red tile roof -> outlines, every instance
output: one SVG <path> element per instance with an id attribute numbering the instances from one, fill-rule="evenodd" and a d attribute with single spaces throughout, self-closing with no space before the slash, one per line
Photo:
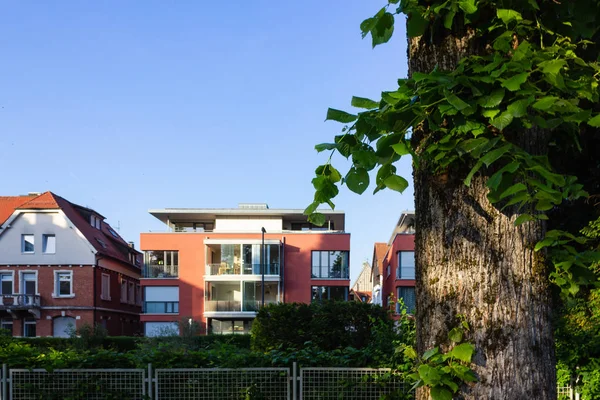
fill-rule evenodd
<path id="1" fill-rule="evenodd" d="M 355 299 L 361 302 L 363 302 L 362 298 L 364 295 L 365 299 L 364 303 L 369 303 L 371 299 L 372 295 L 372 293 L 370 292 L 360 291 L 352 290 L 352 291 L 355 295 Z"/>
<path id="2" fill-rule="evenodd" d="M 85 236 L 88 241 L 100 254 L 117 259 L 126 263 L 130 263 L 129 256 L 130 252 L 134 251 L 139 262 L 137 267 L 141 267 L 141 253 L 129 247 L 128 243 L 104 221 L 101 224 L 101 229 L 97 229 L 91 225 L 90 218 L 93 213 L 103 221 L 102 215 L 91 209 L 72 203 L 65 199 L 49 191 L 37 196 L 26 196 L 0 197 L 0 221 L 4 221 L 17 209 L 27 210 L 28 209 L 61 209 L 67 217 L 78 229 Z M 2 218 L 3 214 L 8 214 L 3 220 Z"/>
<path id="3" fill-rule="evenodd" d="M 383 263 L 384 259 L 389 247 L 387 243 L 375 243 L 374 248 L 372 264 L 371 264 L 373 268 L 375 277 L 383 274 Z"/>
<path id="4" fill-rule="evenodd" d="M 34 196 L 0 196 L 0 226 L 12 215 L 16 208 L 22 204 L 27 202 L 31 200 Z"/>

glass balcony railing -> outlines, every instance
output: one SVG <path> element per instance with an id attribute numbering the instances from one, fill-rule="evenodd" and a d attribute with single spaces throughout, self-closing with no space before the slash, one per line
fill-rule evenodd
<path id="1" fill-rule="evenodd" d="M 143 272 L 143 278 L 178 278 L 178 265 L 169 265 L 149 264 L 145 264 Z"/>
<path id="2" fill-rule="evenodd" d="M 232 300 L 205 300 L 205 312 L 242 312 L 240 311 L 249 312 L 257 312 L 262 304 L 261 300 L 244 300 L 243 302 Z M 265 305 L 270 304 L 278 302 L 277 301 L 265 299 Z"/>
<path id="3" fill-rule="evenodd" d="M 261 275 L 261 264 L 237 263 L 230 264 L 225 262 L 209 264 L 206 267 L 206 275 L 211 275 L 215 276 L 220 275 Z M 270 263 L 265 265 L 265 275 L 279 275 L 280 271 L 280 267 L 279 263 Z"/>

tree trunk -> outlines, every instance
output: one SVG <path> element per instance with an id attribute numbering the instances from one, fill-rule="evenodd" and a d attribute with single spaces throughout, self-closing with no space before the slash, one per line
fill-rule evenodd
<path id="1" fill-rule="evenodd" d="M 553 333 L 551 325 L 551 299 L 546 261 L 543 253 L 534 253 L 534 246 L 545 234 L 545 223 L 532 221 L 515 228 L 515 210 L 499 211 L 487 201 L 486 176 L 476 176 L 469 188 L 463 183 L 466 173 L 463 166 L 450 169 L 447 174 L 433 174 L 422 161 L 414 173 L 416 224 L 416 244 L 417 348 L 419 353 L 436 346 L 448 344 L 447 335 L 450 329 L 459 325 L 459 315 L 464 315 L 471 329 L 466 338 L 476 346 L 472 367 L 478 376 L 479 382 L 461 388 L 460 399 L 556 399 L 556 383 Z M 440 70 L 452 70 L 463 56 L 484 52 L 484 46 L 476 43 L 468 31 L 459 37 L 447 36 L 432 43 L 422 37 L 409 39 L 409 73 L 420 72 L 428 73 L 437 65 Z M 518 144 L 533 153 L 543 152 L 547 145 L 544 133 L 530 131 L 521 135 Z M 416 145 L 428 133 L 424 127 L 412 135 Z M 417 400 L 425 400 L 430 397 L 427 389 L 417 391 Z"/>

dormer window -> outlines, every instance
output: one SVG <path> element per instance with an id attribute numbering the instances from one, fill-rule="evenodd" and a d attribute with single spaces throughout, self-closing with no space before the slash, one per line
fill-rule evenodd
<path id="1" fill-rule="evenodd" d="M 96 216 L 97 215 L 92 214 L 90 218 L 90 224 L 97 229 L 101 229 L 101 219 Z"/>

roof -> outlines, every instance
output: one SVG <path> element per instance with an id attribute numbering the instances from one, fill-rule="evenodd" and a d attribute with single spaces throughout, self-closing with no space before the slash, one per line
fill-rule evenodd
<path id="1" fill-rule="evenodd" d="M 0 196 L 0 227 L 14 212 L 14 210 L 22 204 L 27 202 L 31 200 L 34 196 Z"/>
<path id="2" fill-rule="evenodd" d="M 377 271 L 377 275 L 383 275 L 383 263 L 384 259 L 389 247 L 387 243 L 383 243 L 377 242 L 374 246 L 372 266 L 373 267 L 373 271 Z"/>
<path id="3" fill-rule="evenodd" d="M 102 215 L 91 209 L 72 203 L 65 199 L 49 191 L 35 196 L 24 196 L 0 197 L 0 220 L 2 217 L 2 211 L 6 215 L 9 211 L 9 205 L 12 205 L 12 209 L 4 221 L 17 210 L 38 210 L 59 209 L 63 211 L 67 217 L 85 237 L 98 253 L 124 262 L 130 264 L 129 255 L 132 251 L 139 256 L 140 252 L 131 248 L 128 244 L 109 224 L 104 221 Z M 101 229 L 97 229 L 90 224 L 90 216 L 93 214 L 102 220 Z"/>
<path id="4" fill-rule="evenodd" d="M 388 245 L 391 246 L 395 238 L 399 234 L 414 234 L 415 230 L 415 211 L 404 211 L 400 216 L 398 221 L 395 227 L 389 240 Z"/>
<path id="5" fill-rule="evenodd" d="M 350 291 L 355 294 L 355 299 L 361 302 L 363 302 L 362 298 L 365 297 L 365 303 L 370 303 L 372 297 L 372 293 L 371 292 L 361 291 L 357 291 L 353 289 Z"/>

